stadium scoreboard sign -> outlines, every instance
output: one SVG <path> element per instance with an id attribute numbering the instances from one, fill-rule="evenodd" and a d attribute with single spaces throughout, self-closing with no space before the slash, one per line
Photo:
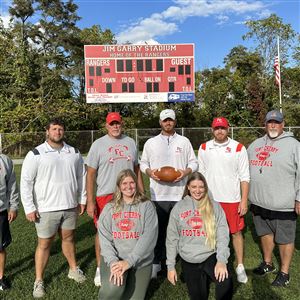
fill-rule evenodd
<path id="1" fill-rule="evenodd" d="M 160 44 L 156 45 L 86 45 L 84 49 L 85 57 L 85 84 L 87 103 L 112 103 L 135 102 L 169 102 L 194 101 L 194 44 Z"/>

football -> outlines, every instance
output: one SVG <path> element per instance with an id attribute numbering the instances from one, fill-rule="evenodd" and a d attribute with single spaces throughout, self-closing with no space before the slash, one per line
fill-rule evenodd
<path id="1" fill-rule="evenodd" d="M 170 166 L 165 166 L 157 170 L 154 174 L 162 181 L 168 182 L 172 182 L 182 174 L 176 169 Z"/>

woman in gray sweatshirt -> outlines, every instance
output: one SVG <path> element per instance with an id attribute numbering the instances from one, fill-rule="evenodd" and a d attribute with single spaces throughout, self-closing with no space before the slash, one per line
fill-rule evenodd
<path id="1" fill-rule="evenodd" d="M 228 245 L 229 243 L 229 231 L 225 215 L 220 205 L 209 198 L 207 182 L 202 174 L 198 172 L 193 172 L 189 177 L 185 189 L 184 198 L 175 205 L 171 213 L 168 226 L 166 243 L 167 253 L 168 280 L 175 286 L 177 279 L 177 273 L 175 267 L 177 253 L 181 258 L 183 275 L 186 282 L 189 293 L 190 299 L 208 299 L 210 281 L 215 282 L 216 286 L 216 299 L 232 299 L 232 278 L 227 269 L 227 263 L 230 253 Z"/>
<path id="2" fill-rule="evenodd" d="M 138 189 L 136 176 L 132 170 L 127 169 L 120 172 L 117 178 L 116 189 L 112 201 L 105 206 L 98 220 L 98 231 L 100 239 L 101 255 L 102 262 L 100 269 L 102 281 L 102 286 L 99 292 L 99 299 L 103 300 L 108 299 L 144 299 L 148 285 L 151 279 L 152 265 L 154 254 L 154 248 L 156 243 L 158 231 L 158 224 L 156 211 L 154 206 Z"/>

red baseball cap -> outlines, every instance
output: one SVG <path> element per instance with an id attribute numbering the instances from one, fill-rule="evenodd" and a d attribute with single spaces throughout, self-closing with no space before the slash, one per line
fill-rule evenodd
<path id="1" fill-rule="evenodd" d="M 228 120 L 226 118 L 222 117 L 217 117 L 216 119 L 215 117 L 212 123 L 212 128 L 221 127 L 228 128 L 229 126 Z"/>
<path id="2" fill-rule="evenodd" d="M 106 123 L 109 124 L 113 122 L 114 121 L 121 123 L 122 122 L 122 118 L 120 114 L 117 112 L 110 112 L 109 114 L 108 112 L 106 119 Z"/>

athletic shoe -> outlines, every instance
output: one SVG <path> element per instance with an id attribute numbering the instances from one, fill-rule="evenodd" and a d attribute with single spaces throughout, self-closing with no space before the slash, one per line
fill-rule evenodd
<path id="1" fill-rule="evenodd" d="M 41 280 L 39 280 L 34 282 L 33 295 L 34 298 L 41 298 L 45 295 L 45 291 L 43 281 Z"/>
<path id="2" fill-rule="evenodd" d="M 253 272 L 254 274 L 262 276 L 268 273 L 273 273 L 277 270 L 276 269 L 273 264 L 269 264 L 264 261 L 258 266 L 258 267 L 253 270 Z"/>
<path id="3" fill-rule="evenodd" d="M 83 283 L 86 279 L 85 275 L 84 275 L 82 270 L 77 266 L 75 270 L 73 270 L 69 269 L 68 278 L 72 279 L 79 283 Z"/>
<path id="4" fill-rule="evenodd" d="M 3 290 L 1 291 L 9 289 L 11 287 L 9 282 L 5 276 L 3 276 L 0 280 L 0 290 Z"/>
<path id="5" fill-rule="evenodd" d="M 101 268 L 97 267 L 94 279 L 94 282 L 95 286 L 100 287 L 101 285 L 101 278 L 100 269 Z"/>
<path id="6" fill-rule="evenodd" d="M 271 285 L 275 287 L 286 287 L 289 283 L 289 278 L 290 280 L 289 274 L 284 273 L 282 272 L 278 272 L 278 273 L 275 279 L 272 283 Z"/>
<path id="7" fill-rule="evenodd" d="M 237 279 L 238 282 L 241 283 L 247 283 L 248 279 L 247 275 L 245 271 L 244 265 L 243 264 L 239 264 L 236 269 Z"/>
<path id="8" fill-rule="evenodd" d="M 151 279 L 156 279 L 157 277 L 158 272 L 162 271 L 161 270 L 161 264 L 153 264 L 152 266 L 152 270 Z"/>

